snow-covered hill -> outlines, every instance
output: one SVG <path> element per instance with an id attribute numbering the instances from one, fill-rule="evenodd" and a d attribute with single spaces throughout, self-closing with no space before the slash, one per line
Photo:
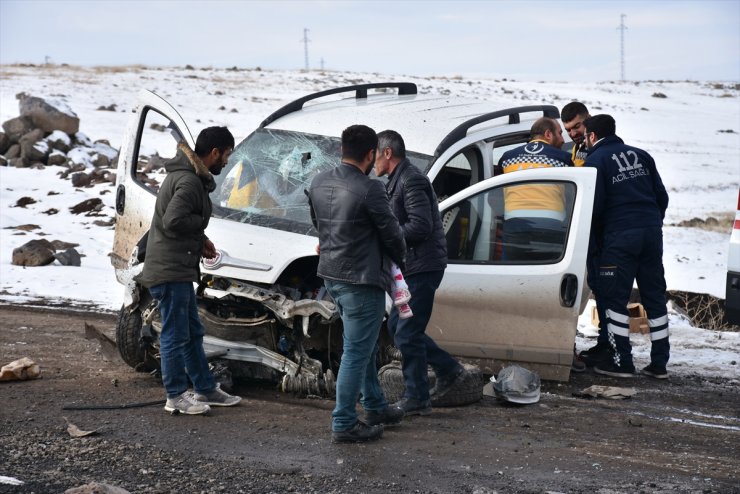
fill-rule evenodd
<path id="1" fill-rule="evenodd" d="M 0 66 L 0 123 L 19 115 L 17 92 L 64 101 L 80 117 L 80 130 L 93 140 L 106 139 L 117 149 L 139 89 L 152 89 L 181 112 L 193 135 L 209 125 L 228 125 L 239 143 L 270 113 L 287 102 L 308 93 L 355 83 L 405 80 L 417 83 L 421 93 L 471 97 L 493 101 L 504 107 L 538 103 L 562 106 L 572 100 L 584 101 L 593 113 L 611 113 L 617 121 L 617 132 L 626 142 L 648 150 L 654 157 L 671 199 L 666 218 L 664 262 L 669 289 L 706 293 L 723 298 L 730 221 L 734 216 L 740 184 L 740 87 L 737 83 L 672 81 L 577 83 L 455 77 L 410 77 L 402 75 L 354 73 L 212 69 L 124 67 L 104 68 Z M 0 301 L 17 301 L 41 298 L 73 301 L 109 309 L 120 308 L 122 294 L 107 256 L 112 244 L 113 229 L 94 224 L 95 218 L 72 214 L 68 208 L 90 197 L 100 197 L 106 206 L 103 212 L 112 218 L 115 190 L 110 184 L 78 189 L 58 177 L 59 167 L 37 170 L 0 167 Z M 55 264 L 34 269 L 10 265 L 12 249 L 34 238 L 75 242 L 83 256 L 81 268 Z M 740 349 L 736 334 L 728 333 L 722 342 L 711 343 L 718 333 L 702 334 L 697 341 L 688 334 L 689 345 L 705 349 L 724 347 L 736 355 Z M 715 217 L 721 224 L 713 230 L 678 225 L 695 218 L 704 219 Z M 728 364 L 730 358 L 721 353 L 725 374 L 740 376 L 739 366 Z M 38 202 L 25 208 L 13 207 L 19 197 L 33 196 Z M 693 330 L 687 322 L 676 319 L 680 331 L 674 333 L 674 349 L 682 337 L 680 329 Z M 8 228 L 29 223 L 40 228 L 25 232 Z M 636 348 L 637 359 L 649 348 L 649 342 Z M 705 357 L 700 355 L 685 362 L 687 369 Z M 41 213 L 53 206 L 60 212 L 52 216 Z M 585 315 L 580 327 L 588 333 L 589 321 Z M 114 104 L 116 111 L 97 110 Z"/>

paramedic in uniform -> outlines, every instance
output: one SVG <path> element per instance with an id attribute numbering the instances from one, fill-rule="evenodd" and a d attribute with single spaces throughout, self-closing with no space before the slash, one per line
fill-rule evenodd
<path id="1" fill-rule="evenodd" d="M 668 322 L 665 297 L 666 287 L 662 258 L 663 254 L 662 225 L 668 202 L 668 196 L 652 157 L 645 151 L 625 144 L 615 133 L 615 121 L 610 115 L 602 114 L 585 119 L 585 141 L 588 151 L 585 166 L 595 167 L 597 171 L 592 230 L 599 246 L 598 282 L 600 302 L 604 305 L 609 342 L 614 356 L 594 366 L 594 372 L 615 377 L 631 377 L 635 373 L 629 338 L 629 315 L 627 307 L 634 281 L 637 281 L 641 299 L 647 313 L 651 340 L 651 363 L 641 371 L 644 375 L 661 379 L 667 378 L 666 365 L 669 359 Z"/>

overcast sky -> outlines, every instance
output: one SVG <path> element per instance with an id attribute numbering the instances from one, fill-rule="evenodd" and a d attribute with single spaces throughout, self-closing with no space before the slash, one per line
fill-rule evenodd
<path id="1" fill-rule="evenodd" d="M 250 67 L 273 69 L 304 68 L 303 28 L 309 28 L 309 67 L 320 69 L 322 58 L 326 69 L 418 75 L 479 75 L 535 80 L 618 80 L 620 76 L 620 15 L 625 13 L 625 75 L 628 80 L 675 79 L 740 81 L 740 0 L 505 1 L 501 0 L 457 1 L 403 0 L 393 1 L 314 1 L 82 0 L 0 0 L 0 63 L 43 63 L 48 56 L 52 62 L 79 65 L 116 65 Z"/>

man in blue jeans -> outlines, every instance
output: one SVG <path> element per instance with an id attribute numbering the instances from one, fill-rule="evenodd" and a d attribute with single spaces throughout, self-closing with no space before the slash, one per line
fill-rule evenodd
<path id="1" fill-rule="evenodd" d="M 212 175 L 218 175 L 230 156 L 234 146 L 233 135 L 224 127 L 208 127 L 198 135 L 194 152 L 183 141 L 179 144 L 176 156 L 165 163 L 167 175 L 160 188 L 148 236 L 144 268 L 139 280 L 158 302 L 162 326 L 160 337 L 161 370 L 163 382 L 167 395 L 165 411 L 192 415 L 209 413 L 211 406 L 234 406 L 242 399 L 237 396 L 232 396 L 220 390 L 209 369 L 203 346 L 204 329 L 199 317 L 193 283 L 200 280 L 199 262 L 201 257 L 210 258 L 217 256 L 215 246 L 204 234 L 213 210 L 209 194 L 216 186 Z M 192 381 L 194 392 L 188 392 L 188 378 Z"/>
<path id="2" fill-rule="evenodd" d="M 344 130 L 341 138 L 342 160 L 339 166 L 318 174 L 313 180 L 308 192 L 312 219 L 319 233 L 319 256 L 318 273 L 336 304 L 343 323 L 343 353 L 336 383 L 336 405 L 332 415 L 332 442 L 360 442 L 381 438 L 384 426 L 400 422 L 404 414 L 401 409 L 388 406 L 378 380 L 376 365 L 377 341 L 385 309 L 386 292 L 391 290 L 390 260 L 403 268 L 406 246 L 398 221 L 391 211 L 383 183 L 367 177 L 375 163 L 377 136 L 371 128 L 363 125 L 353 125 Z M 364 421 L 359 421 L 355 406 L 359 396 L 365 412 Z"/>
<path id="3" fill-rule="evenodd" d="M 387 191 L 390 198 L 391 208 L 398 219 L 407 245 L 406 266 L 403 272 L 411 297 L 409 304 L 414 316 L 407 319 L 400 319 L 398 308 L 394 306 L 388 321 L 388 329 L 403 357 L 402 368 L 405 385 L 404 397 L 394 405 L 403 409 L 407 415 L 426 415 L 431 413 L 431 396 L 441 397 L 466 377 L 463 366 L 447 352 L 442 349 L 424 332 L 431 317 L 435 293 L 442 280 L 447 263 L 447 245 L 435 193 L 427 176 L 406 158 L 405 143 L 400 135 L 391 129 L 378 133 L 378 149 L 375 169 L 378 176 L 389 175 Z M 428 364 L 433 368 L 437 377 L 435 388 L 430 391 L 427 374 Z"/>

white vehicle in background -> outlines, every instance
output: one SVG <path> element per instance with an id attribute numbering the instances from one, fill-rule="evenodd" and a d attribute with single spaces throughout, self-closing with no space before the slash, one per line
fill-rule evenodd
<path id="1" fill-rule="evenodd" d="M 298 99 L 275 112 L 236 147 L 212 194 L 214 212 L 207 233 L 219 250 L 219 257 L 202 263 L 202 279 L 197 290 L 201 317 L 206 327 L 205 350 L 226 360 L 234 375 L 281 380 L 283 390 L 301 393 L 331 394 L 342 350 L 342 327 L 334 305 L 326 296 L 322 280 L 317 277 L 316 232 L 311 223 L 305 191 L 315 174 L 339 164 L 341 130 L 360 122 L 377 130 L 394 129 L 404 137 L 410 161 L 428 174 L 438 196 L 448 242 L 449 264 L 437 296 L 428 332 L 447 351 L 491 375 L 508 362 L 520 363 L 547 379 L 568 380 L 571 365 L 578 317 L 586 304 L 585 264 L 594 192 L 595 170 L 579 168 L 540 169 L 494 176 L 494 166 L 503 152 L 528 141 L 531 124 L 540 116 L 560 117 L 555 106 L 532 106 L 503 109 L 485 101 L 420 95 L 412 82 L 364 84 L 327 90 Z M 112 260 L 119 281 L 126 285 L 127 296 L 117 327 L 118 346 L 126 363 L 142 371 L 156 368 L 158 322 L 148 292 L 131 279 L 141 266 L 136 247 L 149 226 L 162 173 L 156 171 L 156 162 L 174 156 L 177 142 L 183 140 L 193 147 L 193 137 L 177 111 L 153 93 L 143 90 L 123 140 L 117 175 L 116 226 Z M 504 214 L 504 189 L 525 183 L 561 186 L 566 197 L 567 235 L 561 244 L 532 243 L 527 247 L 550 256 L 546 261 L 508 261 L 502 258 L 501 228 Z"/>
<path id="2" fill-rule="evenodd" d="M 740 325 L 740 189 L 738 192 L 738 204 L 735 218 L 732 229 L 730 240 L 727 270 L 725 308 L 726 319 L 731 324 Z"/>

